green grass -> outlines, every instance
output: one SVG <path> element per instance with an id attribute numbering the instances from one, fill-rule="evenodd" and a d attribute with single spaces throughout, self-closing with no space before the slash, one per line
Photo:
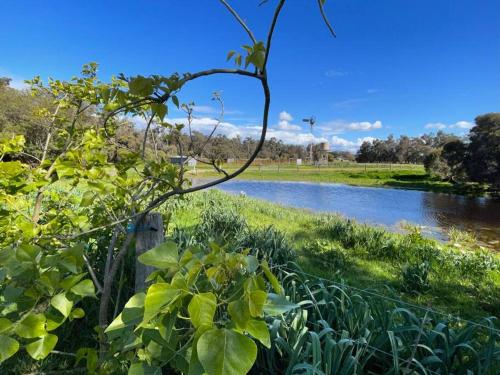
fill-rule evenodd
<path id="1" fill-rule="evenodd" d="M 176 209 L 170 226 L 190 231 L 199 223 L 200 214 L 208 207 L 209 202 L 234 210 L 243 216 L 251 228 L 260 228 L 272 226 L 286 234 L 298 256 L 297 261 L 300 267 L 308 273 L 346 283 L 354 287 L 374 289 L 380 293 L 396 294 L 408 302 L 431 307 L 437 310 L 469 318 L 476 318 L 488 316 L 500 316 L 500 270 L 496 270 L 484 272 L 484 276 L 473 278 L 466 275 L 467 271 L 462 275 L 439 264 L 441 261 L 436 262 L 435 270 L 430 276 L 431 289 L 421 294 L 414 295 L 403 292 L 401 288 L 401 266 L 423 248 L 429 248 L 458 262 L 463 253 L 467 255 L 475 254 L 475 250 L 460 248 L 455 251 L 457 246 L 444 245 L 434 240 L 418 239 L 415 246 L 412 242 L 412 235 L 397 234 L 355 223 L 346 227 L 347 220 L 330 215 L 318 215 L 305 210 L 284 207 L 274 204 L 245 197 L 232 196 L 216 191 L 210 191 L 193 195 Z M 338 248 L 347 255 L 348 263 L 337 269 L 330 264 L 336 253 L 314 254 L 307 253 L 304 249 L 306 245 L 319 240 Z M 343 229 L 353 227 L 352 234 L 340 234 L 336 239 L 325 233 L 324 219 Z M 388 243 L 388 250 L 379 250 L 379 244 Z M 499 262 L 499 257 L 492 255 L 493 262 Z M 471 263 L 472 271 L 476 263 Z M 398 251 L 402 254 L 396 259 Z"/>

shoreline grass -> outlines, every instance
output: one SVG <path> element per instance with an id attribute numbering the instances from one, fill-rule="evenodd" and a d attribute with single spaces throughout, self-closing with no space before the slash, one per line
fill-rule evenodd
<path id="1" fill-rule="evenodd" d="M 442 244 L 435 240 L 421 238 L 418 233 L 399 234 L 361 224 L 333 215 L 315 214 L 306 210 L 286 207 L 252 198 L 235 196 L 214 190 L 207 192 L 197 193 L 178 204 L 169 227 L 189 231 L 199 224 L 201 215 L 208 208 L 219 205 L 242 216 L 250 228 L 259 229 L 271 226 L 284 234 L 297 254 L 297 263 L 306 272 L 340 282 L 344 282 L 353 287 L 364 289 L 368 288 L 390 296 L 396 295 L 405 301 L 463 317 L 476 319 L 488 316 L 500 316 L 500 271 L 495 264 L 492 270 L 485 270 L 490 261 L 498 265 L 500 258 L 497 254 L 487 252 L 468 244 Z M 432 263 L 434 268 L 429 275 L 430 289 L 424 292 L 413 294 L 403 290 L 401 271 L 406 262 L 427 252 L 434 253 Z"/>

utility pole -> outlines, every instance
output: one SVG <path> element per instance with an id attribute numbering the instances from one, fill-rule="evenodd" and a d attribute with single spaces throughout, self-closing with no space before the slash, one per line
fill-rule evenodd
<path id="1" fill-rule="evenodd" d="M 310 130 L 312 136 L 313 134 L 313 127 L 316 121 L 315 117 L 313 116 L 309 117 L 311 118 L 302 119 L 304 120 L 302 121 L 310 124 Z M 310 147 L 310 158 L 311 166 L 313 163 L 313 151 L 314 137 L 312 137 Z"/>

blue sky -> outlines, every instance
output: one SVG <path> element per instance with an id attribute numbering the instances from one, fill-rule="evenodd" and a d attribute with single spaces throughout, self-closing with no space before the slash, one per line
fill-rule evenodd
<path id="1" fill-rule="evenodd" d="M 466 133 L 477 114 L 500 110 L 500 0 L 424 0 L 414 1 L 392 0 L 327 0 L 326 10 L 339 36 L 334 40 L 322 23 L 315 0 L 288 0 L 280 19 L 274 42 L 269 69 L 272 97 L 270 136 L 276 136 L 287 142 L 307 143 L 312 137 L 300 119 L 314 114 L 318 118 L 314 138 L 328 140 L 334 148 L 355 150 L 360 141 L 368 137 L 383 138 L 390 134 L 417 135 L 439 129 L 460 134 Z M 0 24 L 0 75 L 11 76 L 18 82 L 36 75 L 68 78 L 77 73 L 84 62 L 95 61 L 100 64 L 100 76 L 105 81 L 114 74 L 165 74 L 231 66 L 225 59 L 227 52 L 249 42 L 246 35 L 217 0 L 133 0 L 82 1 L 2 0 L 0 4 L 0 14 L 4 15 Z M 254 136 L 260 123 L 260 86 L 245 79 L 224 77 L 201 80 L 186 88 L 181 100 L 197 102 L 197 127 L 207 130 L 217 113 L 210 98 L 213 91 L 221 91 L 227 111 L 220 131 L 230 136 Z M 264 38 L 275 0 L 258 8 L 259 0 L 232 0 L 233 4 L 260 40 Z M 172 111 L 169 117 L 178 118 L 182 114 Z"/>

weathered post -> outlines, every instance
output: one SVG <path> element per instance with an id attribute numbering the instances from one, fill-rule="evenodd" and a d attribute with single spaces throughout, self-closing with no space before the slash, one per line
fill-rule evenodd
<path id="1" fill-rule="evenodd" d="M 141 222 L 138 228 L 136 228 L 136 243 L 135 247 L 136 251 L 136 257 L 153 248 L 163 243 L 165 239 L 164 238 L 163 220 L 161 214 L 156 212 L 152 212 L 147 214 Z M 135 289 L 136 292 L 143 291 L 146 289 L 146 278 L 153 272 L 154 267 L 144 265 L 136 260 Z"/>

